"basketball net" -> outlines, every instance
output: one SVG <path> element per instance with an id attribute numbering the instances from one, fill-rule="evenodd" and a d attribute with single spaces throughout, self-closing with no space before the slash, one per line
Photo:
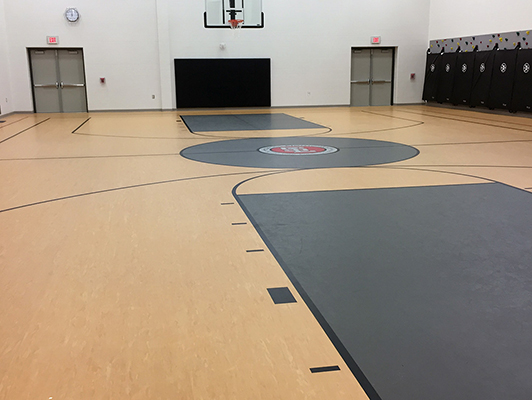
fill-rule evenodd
<path id="1" fill-rule="evenodd" d="M 229 19 L 228 22 L 233 33 L 233 36 L 238 35 L 240 32 L 244 20 L 238 19 Z"/>

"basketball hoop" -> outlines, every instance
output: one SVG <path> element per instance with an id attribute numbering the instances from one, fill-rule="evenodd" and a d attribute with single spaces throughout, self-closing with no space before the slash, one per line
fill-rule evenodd
<path id="1" fill-rule="evenodd" d="M 239 19 L 232 19 L 228 20 L 230 27 L 233 31 L 234 31 L 241 28 L 244 21 L 245 20 Z"/>

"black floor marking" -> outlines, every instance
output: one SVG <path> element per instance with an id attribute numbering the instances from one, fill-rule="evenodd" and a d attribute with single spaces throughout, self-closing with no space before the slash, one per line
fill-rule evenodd
<path id="1" fill-rule="evenodd" d="M 336 371 L 340 371 L 340 367 L 336 365 L 337 366 L 332 366 L 320 367 L 310 368 L 311 373 L 318 373 Z"/>
<path id="2" fill-rule="evenodd" d="M 500 165 L 476 165 L 472 164 L 468 165 L 456 164 L 435 164 L 431 165 L 425 164 L 413 164 L 408 166 L 416 168 L 419 167 L 429 168 L 446 167 L 469 168 L 511 168 L 528 169 L 532 168 L 532 166 L 522 166 Z M 420 170 L 446 173 L 457 174 L 461 173 L 439 170 L 420 169 Z M 488 178 L 467 174 L 461 174 L 467 176 L 489 180 L 498 183 L 504 183 L 498 181 L 492 180 Z M 406 167 L 401 166 L 397 166 L 396 168 L 405 169 Z M 382 166 L 383 169 L 387 166 Z"/>
<path id="3" fill-rule="evenodd" d="M 489 144 L 494 144 L 511 143 L 532 142 L 532 139 L 524 139 L 520 140 L 514 140 L 494 141 L 490 141 L 468 142 L 459 142 L 443 143 L 423 144 L 419 144 L 413 145 L 411 146 L 418 147 L 441 146 L 452 145 L 466 145 Z"/>
<path id="4" fill-rule="evenodd" d="M 242 225 L 247 225 L 247 222 L 242 222 L 238 223 L 232 223 L 233 226 Z"/>
<path id="5" fill-rule="evenodd" d="M 4 120 L 0 120 L 0 123 L 4 123 L 7 121 Z"/>
<path id="6" fill-rule="evenodd" d="M 73 131 L 72 130 L 72 134 L 74 134 L 84 125 L 92 118 L 90 117 L 89 117 L 81 124 Z"/>
<path id="7" fill-rule="evenodd" d="M 295 298 L 288 287 L 279 287 L 277 288 L 269 288 L 267 289 L 274 303 L 277 304 L 295 303 L 297 302 Z"/>
<path id="8" fill-rule="evenodd" d="M 126 135 L 112 135 L 96 134 L 92 134 L 79 132 L 75 132 L 76 135 L 88 136 L 97 137 L 118 138 L 133 139 L 147 139 L 170 140 L 201 140 L 201 139 L 193 137 L 149 137 Z"/>
<path id="9" fill-rule="evenodd" d="M 489 109 L 485 108 L 470 108 L 466 109 L 457 107 L 458 108 L 452 107 L 441 107 L 430 104 L 426 104 L 427 107 L 431 107 L 437 109 L 442 109 L 462 111 L 474 113 L 479 114 L 484 114 L 498 116 L 503 116 L 531 118 L 530 112 L 524 112 L 517 115 L 513 115 L 507 112 L 505 113 L 492 113 Z M 507 123 L 522 126 L 527 126 L 532 128 L 531 124 L 523 124 L 516 122 L 505 122 Z M 470 116 L 472 117 L 468 118 L 475 119 L 486 121 L 491 119 Z M 447 115 L 456 116 L 456 114 L 441 112 L 442 115 Z M 404 111 L 406 112 L 415 113 L 412 111 Z"/>
<path id="10" fill-rule="evenodd" d="M 233 205 L 236 203 L 232 202 L 228 202 L 226 203 L 221 203 L 222 206 L 229 205 Z"/>
<path id="11" fill-rule="evenodd" d="M 154 186 L 162 184 L 181 182 L 212 178 L 243 175 L 256 174 L 256 172 L 245 172 L 241 173 L 219 174 L 187 178 L 181 178 L 169 180 L 146 183 L 142 184 L 132 185 L 89 192 L 67 196 L 45 200 L 12 207 L 6 209 L 0 210 L 0 213 L 11 211 L 28 207 L 50 203 L 65 200 L 99 194 L 143 187 Z"/>
<path id="12" fill-rule="evenodd" d="M 415 120 L 413 120 L 401 117 L 393 116 L 395 115 L 381 114 L 376 112 L 364 110 L 361 111 L 364 113 L 371 114 L 380 116 L 387 117 L 395 119 L 403 120 L 420 124 L 424 124 L 424 122 Z"/>
<path id="13" fill-rule="evenodd" d="M 1 127 L 0 128 L 4 128 L 11 125 L 21 121 L 28 118 L 28 116 L 25 117 L 14 121 L 13 121 Z"/>
<path id="14" fill-rule="evenodd" d="M 179 153 L 168 153 L 164 154 L 144 154 L 122 155 L 116 155 L 88 156 L 76 156 L 68 157 L 70 156 L 48 157 L 26 158 L 12 158 L 0 159 L 0 161 L 34 161 L 57 160 L 61 160 L 84 159 L 92 159 L 115 158 L 129 158 L 152 157 L 158 157 L 179 156 Z"/>
<path id="15" fill-rule="evenodd" d="M 254 249 L 250 250 L 246 250 L 247 253 L 264 252 L 264 249 Z"/>
<path id="16" fill-rule="evenodd" d="M 461 119 L 435 115 L 427 114 L 422 114 L 410 111 L 398 110 L 400 112 L 404 112 L 431 118 L 436 118 L 455 121 L 472 124 L 479 125 L 494 127 L 502 129 L 506 129 L 519 131 L 526 132 L 532 132 L 532 126 L 531 129 L 523 129 L 505 126 L 498 125 L 494 124 L 463 120 Z M 505 123 L 511 124 L 511 122 L 507 122 Z"/>
<path id="17" fill-rule="evenodd" d="M 5 142 L 35 127 L 51 119 L 49 118 L 46 119 L 35 124 L 7 138 L 0 141 L 0 144 Z"/>

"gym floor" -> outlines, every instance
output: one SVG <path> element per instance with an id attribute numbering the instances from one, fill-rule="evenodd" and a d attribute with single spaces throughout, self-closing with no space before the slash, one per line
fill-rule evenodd
<path id="1" fill-rule="evenodd" d="M 532 118 L 414 105 L 364 108 L 337 107 L 68 114 L 15 114 L 4 117 L 0 130 L 0 399 L 114 399 L 401 399 L 530 399 L 532 304 Z"/>

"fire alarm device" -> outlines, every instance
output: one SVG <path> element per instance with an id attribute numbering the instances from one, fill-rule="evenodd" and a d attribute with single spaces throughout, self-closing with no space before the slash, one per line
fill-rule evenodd
<path id="1" fill-rule="evenodd" d="M 68 22 L 76 22 L 79 20 L 80 16 L 80 15 L 77 9 L 75 8 L 69 8 L 65 11 L 64 15 Z"/>

